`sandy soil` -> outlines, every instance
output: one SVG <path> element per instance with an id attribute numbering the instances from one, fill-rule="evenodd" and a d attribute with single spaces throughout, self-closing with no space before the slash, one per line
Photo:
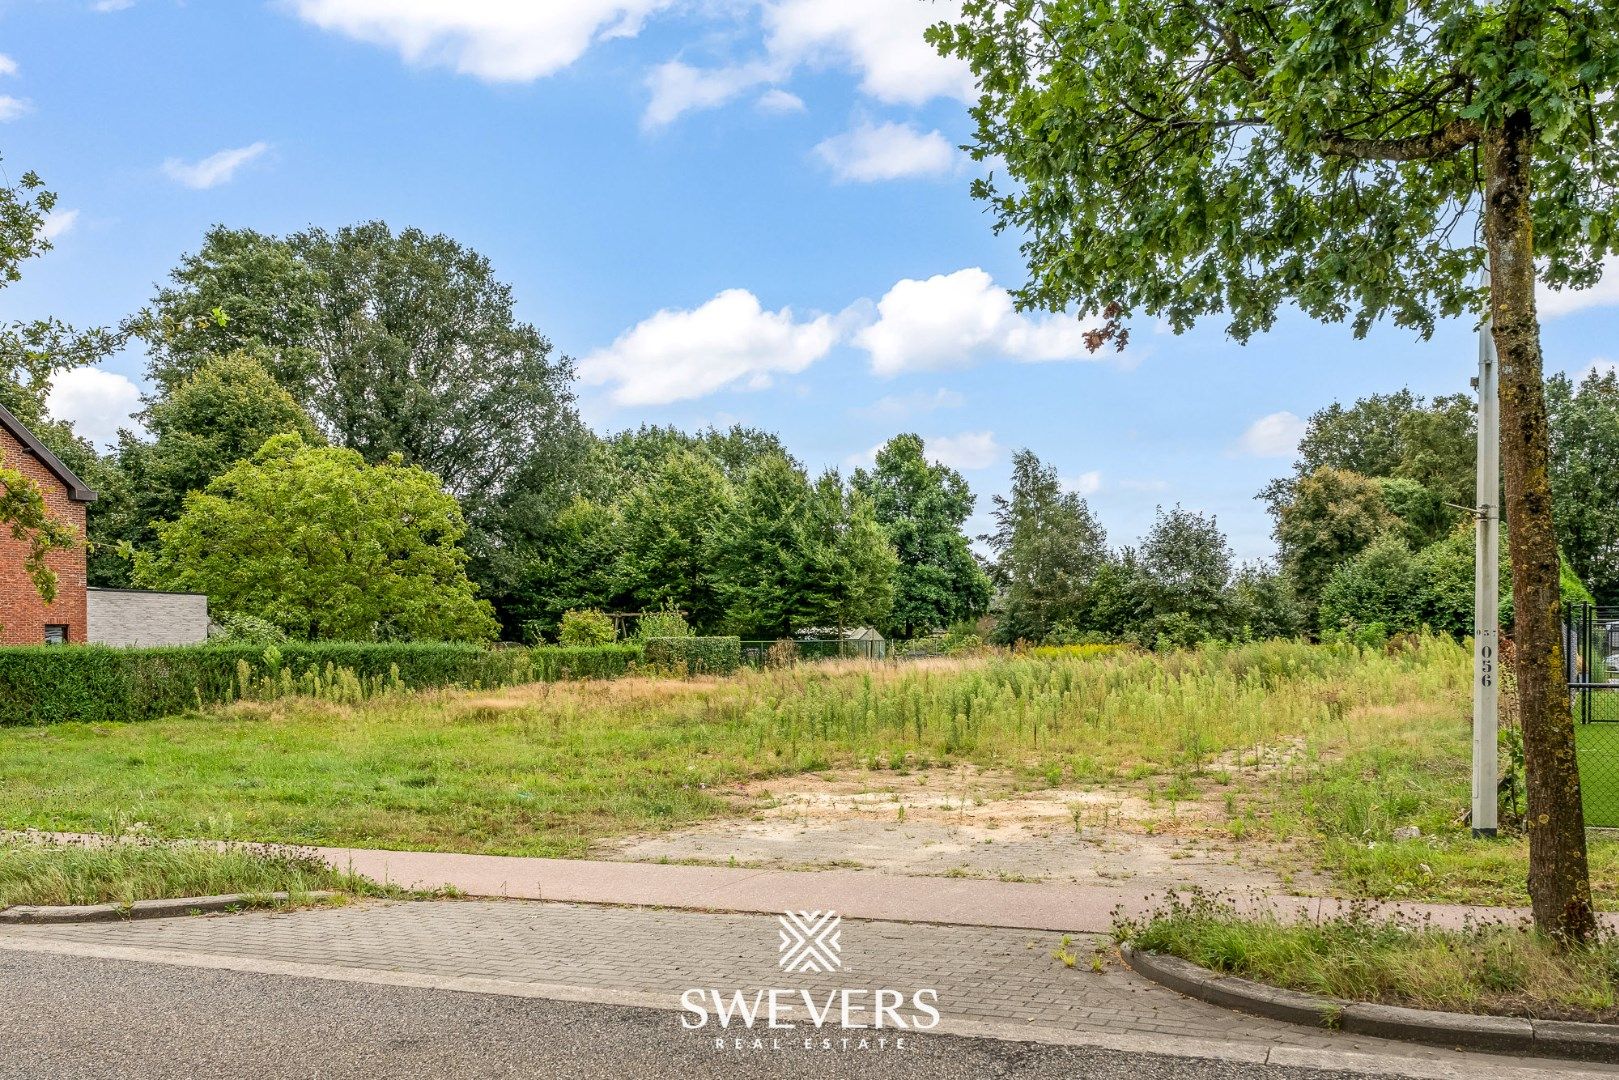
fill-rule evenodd
<path id="1" fill-rule="evenodd" d="M 728 794 L 743 815 L 673 832 L 623 839 L 603 849 L 601 856 L 632 861 L 666 861 L 785 868 L 859 867 L 906 875 L 991 877 L 1012 880 L 1126 885 L 1151 889 L 1196 884 L 1211 888 L 1315 891 L 1318 884 L 1287 848 L 1231 837 L 1228 790 L 1240 814 L 1239 785 L 1199 781 L 1185 798 L 1171 802 L 1159 794 L 1164 779 L 1086 789 L 1018 790 L 1012 775 L 965 766 L 906 774 L 867 770 L 831 771 L 749 784 Z"/>

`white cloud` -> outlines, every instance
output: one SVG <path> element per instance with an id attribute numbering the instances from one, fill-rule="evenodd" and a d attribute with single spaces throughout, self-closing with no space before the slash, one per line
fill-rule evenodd
<path id="1" fill-rule="evenodd" d="M 669 4 L 672 0 L 293 0 L 292 7 L 299 17 L 320 28 L 397 51 L 407 63 L 448 68 L 489 82 L 529 82 L 571 66 L 596 40 L 635 36 L 648 15 Z"/>
<path id="2" fill-rule="evenodd" d="M 1236 453 L 1247 456 L 1272 458 L 1292 456 L 1296 452 L 1299 442 L 1306 430 L 1306 421 L 1289 411 L 1280 411 L 1262 417 L 1253 422 L 1238 439 L 1235 448 Z"/>
<path id="3" fill-rule="evenodd" d="M 110 13 L 128 9 L 134 5 L 137 0 L 97 0 L 92 5 L 92 10 L 99 13 Z"/>
<path id="4" fill-rule="evenodd" d="M 938 130 L 924 133 L 909 125 L 891 122 L 878 125 L 864 123 L 846 132 L 824 140 L 815 147 L 815 152 L 831 169 L 838 180 L 867 182 L 948 173 L 955 163 L 955 150 Z"/>
<path id="5" fill-rule="evenodd" d="M 32 101 L 9 95 L 0 95 L 0 122 L 8 122 L 19 118 L 33 111 Z"/>
<path id="6" fill-rule="evenodd" d="M 1089 496 L 1099 491 L 1102 485 L 1102 473 L 1097 470 L 1090 470 L 1070 479 L 1063 480 L 1062 485 L 1065 490 L 1081 496 Z"/>
<path id="7" fill-rule="evenodd" d="M 52 417 L 70 422 L 79 436 L 101 447 L 116 442 L 118 429 L 124 427 L 138 429 L 139 425 L 132 420 L 132 414 L 141 407 L 139 388 L 125 376 L 93 367 L 84 367 L 63 372 L 55 378 L 47 399 L 47 407 Z"/>
<path id="8" fill-rule="evenodd" d="M 914 0 L 772 0 L 763 4 L 765 31 L 765 58 L 748 63 L 710 70 L 709 95 L 685 97 L 682 108 L 671 111 L 671 101 L 660 101 L 656 86 L 648 114 L 649 127 L 661 122 L 652 116 L 675 116 L 686 109 L 717 106 L 756 84 L 785 82 L 799 67 L 838 65 L 853 69 L 858 74 L 861 93 L 883 103 L 918 105 L 942 96 L 967 102 L 975 99 L 975 85 L 968 65 L 958 59 L 941 57 L 923 38 L 923 31 L 934 23 L 960 17 L 960 0 L 925 3 Z M 720 86 L 732 87 L 730 94 L 717 92 Z"/>
<path id="9" fill-rule="evenodd" d="M 926 3 L 898 0 L 780 0 L 766 7 L 767 47 L 771 54 L 790 64 L 842 62 L 859 72 L 861 92 L 886 103 L 921 104 L 936 97 L 952 97 L 965 102 L 975 98 L 974 80 L 965 62 L 940 56 L 923 38 L 923 31 L 937 22 L 960 18 L 960 0 Z"/>
<path id="10" fill-rule="evenodd" d="M 877 418 L 899 418 L 936 411 L 942 409 L 962 407 L 966 402 L 966 397 L 957 391 L 941 388 L 932 392 L 920 391 L 904 395 L 887 395 L 870 405 L 853 411 L 861 415 Z"/>
<path id="11" fill-rule="evenodd" d="M 259 141 L 244 147 L 223 150 L 193 163 L 189 163 L 176 158 L 167 159 L 163 166 L 164 173 L 184 186 L 199 190 L 208 189 L 229 181 L 239 169 L 260 157 L 269 150 L 269 143 Z"/>
<path id="12" fill-rule="evenodd" d="M 1553 319 L 1593 307 L 1601 307 L 1619 304 L 1619 256 L 1607 256 L 1602 263 L 1602 277 L 1593 288 L 1577 291 L 1568 289 L 1554 290 L 1547 288 L 1543 283 L 1538 285 L 1536 300 L 1538 315 L 1544 319 Z"/>
<path id="13" fill-rule="evenodd" d="M 1005 448 L 998 443 L 993 432 L 987 431 L 969 432 L 953 436 L 933 436 L 924 438 L 926 455 L 934 462 L 952 468 L 963 470 L 975 470 L 987 468 L 996 464 L 1004 458 Z"/>
<path id="14" fill-rule="evenodd" d="M 1084 341 L 1085 328 L 1076 318 L 1060 315 L 1029 316 L 1015 311 L 1010 293 L 994 284 L 988 273 L 976 267 L 922 280 L 903 279 L 877 303 L 877 320 L 857 333 L 854 341 L 870 353 L 872 370 L 879 375 L 967 366 L 983 356 L 998 355 L 1029 362 L 1102 358 L 1087 351 Z"/>
<path id="15" fill-rule="evenodd" d="M 621 335 L 610 346 L 586 356 L 577 367 L 581 380 L 590 385 L 613 384 L 612 398 L 619 405 L 661 404 L 703 396 L 725 388 L 761 389 L 769 385 L 775 375 L 799 373 L 828 353 L 840 335 L 833 317 L 823 315 L 799 322 L 788 307 L 774 312 L 764 310 L 756 296 L 744 289 L 729 289 L 694 310 L 661 310 Z"/>
<path id="16" fill-rule="evenodd" d="M 75 227 L 80 211 L 76 209 L 55 210 L 45 216 L 41 232 L 46 241 L 53 241 L 65 235 Z"/>
<path id="17" fill-rule="evenodd" d="M 8 77 L 17 75 L 20 69 L 15 59 L 6 54 L 0 54 L 0 76 Z"/>
<path id="18" fill-rule="evenodd" d="M 700 69 L 676 60 L 656 66 L 646 80 L 651 97 L 642 121 L 646 128 L 665 126 L 687 111 L 715 107 L 770 79 L 772 70 L 763 65 L 747 65 L 739 67 Z"/>
<path id="19" fill-rule="evenodd" d="M 762 94 L 756 103 L 756 107 L 762 112 L 776 114 L 800 113 L 806 111 L 806 106 L 803 100 L 794 94 L 779 88 L 773 88 Z"/>

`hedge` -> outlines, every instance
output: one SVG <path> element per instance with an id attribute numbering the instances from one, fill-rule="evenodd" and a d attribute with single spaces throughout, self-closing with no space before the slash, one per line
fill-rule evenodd
<path id="1" fill-rule="evenodd" d="M 268 648 L 258 645 L 208 645 L 154 648 L 62 647 L 25 646 L 0 648 L 0 725 L 146 720 L 228 701 L 242 694 L 242 675 L 249 674 L 254 685 L 297 692 L 307 685 L 338 685 L 364 696 L 367 688 L 396 687 L 415 689 L 456 685 L 490 687 L 535 680 L 610 677 L 623 674 L 641 654 L 635 647 L 615 646 L 598 649 L 491 649 L 472 643 L 289 643 Z"/>
<path id="2" fill-rule="evenodd" d="M 645 658 L 647 663 L 661 669 L 681 670 L 688 674 L 732 674 L 740 668 L 742 660 L 741 638 L 732 636 L 722 637 L 668 637 L 648 638 L 645 643 Z"/>

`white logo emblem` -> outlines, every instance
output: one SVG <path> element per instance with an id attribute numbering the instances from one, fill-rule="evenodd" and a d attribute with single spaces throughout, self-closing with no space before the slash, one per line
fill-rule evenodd
<path id="1" fill-rule="evenodd" d="M 821 911 L 789 911 L 777 918 L 781 925 L 778 965 L 785 971 L 815 973 L 830 972 L 841 968 L 840 947 L 840 918 L 834 910 Z"/>

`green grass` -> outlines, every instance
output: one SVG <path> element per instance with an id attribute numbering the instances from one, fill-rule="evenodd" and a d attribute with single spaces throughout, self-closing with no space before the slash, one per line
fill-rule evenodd
<path id="1" fill-rule="evenodd" d="M 1523 839 L 1474 842 L 1459 815 L 1467 806 L 1470 666 L 1467 650 L 1445 639 L 1419 639 L 1391 651 L 1273 642 L 1159 655 L 1125 652 L 943 659 L 884 666 L 833 662 L 712 679 L 549 683 L 477 692 L 432 691 L 351 703 L 289 698 L 135 724 L 69 724 L 0 730 L 0 827 L 114 833 L 140 822 L 158 836 L 576 857 L 617 836 L 676 828 L 738 812 L 726 795 L 742 782 L 839 766 L 905 773 L 958 762 L 1006 770 L 1025 788 L 1067 786 L 1149 797 L 1163 812 L 1153 828 L 1241 843 L 1288 842 L 1289 860 L 1309 859 L 1346 895 L 1522 905 L 1527 854 Z M 1619 844 L 1592 844 L 1593 879 L 1600 901 L 1619 904 Z M 1211 819 L 1179 814 L 1176 806 L 1199 798 L 1218 809 Z M 1391 842 L 1394 828 L 1417 824 L 1420 840 Z"/>
<path id="2" fill-rule="evenodd" d="M 1560 950 L 1524 927 L 1484 925 L 1445 931 L 1411 921 L 1378 918 L 1357 909 L 1327 920 L 1285 924 L 1272 917 L 1242 917 L 1224 901 L 1196 893 L 1140 920 L 1122 920 L 1115 928 L 1116 937 L 1139 949 L 1177 956 L 1208 969 L 1283 987 L 1343 999 L 1461 1012 L 1612 1022 L 1619 1019 L 1615 1001 L 1615 978 L 1619 973 L 1619 942 L 1610 936 L 1589 947 Z"/>
<path id="3" fill-rule="evenodd" d="M 1429 639 L 1396 653 L 1270 642 L 1158 656 L 1135 653 L 1082 657 L 1001 657 L 886 666 L 827 664 L 690 682 L 647 679 L 537 685 L 484 693 L 434 692 L 344 705 L 305 700 L 241 703 L 220 711 L 135 724 L 73 724 L 0 730 L 0 826 L 107 832 L 140 821 L 162 836 L 569 856 L 585 855 L 600 838 L 682 825 L 731 812 L 717 793 L 737 781 L 856 763 L 896 763 L 908 769 L 961 761 L 1013 769 L 1068 769 L 1076 762 L 1100 776 L 1197 774 L 1222 753 L 1253 760 L 1259 749 L 1296 736 L 1334 744 L 1361 742 L 1359 713 L 1466 695 L 1466 654 L 1449 642 Z"/>
<path id="4" fill-rule="evenodd" d="M 259 846 L 216 846 L 117 839 L 107 843 L 60 843 L 15 839 L 0 841 L 0 908 L 16 905 L 77 905 L 107 903 L 129 904 L 141 900 L 240 894 L 262 897 L 278 892 L 288 892 L 294 902 L 315 891 L 369 892 L 369 884 L 352 875 L 336 871 L 308 852 Z"/>
<path id="5" fill-rule="evenodd" d="M 1619 828 L 1619 724 L 1612 721 L 1577 725 L 1576 732 L 1581 768 L 1581 785 L 1587 825 Z M 1619 700 L 1619 692 L 1601 692 L 1612 700 Z"/>

